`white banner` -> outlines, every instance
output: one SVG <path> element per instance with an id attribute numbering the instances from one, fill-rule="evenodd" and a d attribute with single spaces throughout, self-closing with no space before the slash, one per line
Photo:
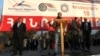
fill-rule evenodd
<path id="1" fill-rule="evenodd" d="M 35 0 L 37 1 L 33 0 L 28 1 L 30 0 L 6 0 L 5 2 L 4 0 L 3 15 L 13 15 L 28 16 L 56 16 L 57 12 L 59 12 L 59 11 L 63 13 L 63 16 L 69 16 L 67 17 L 71 16 L 70 17 L 74 16 L 79 17 L 100 17 L 99 13 L 100 15 L 100 6 L 99 8 L 100 4 L 87 3 L 83 2 L 79 2 L 65 1 L 45 1 Z"/>

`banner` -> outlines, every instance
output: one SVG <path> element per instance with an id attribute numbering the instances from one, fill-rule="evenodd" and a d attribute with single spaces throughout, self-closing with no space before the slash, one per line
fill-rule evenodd
<path id="1" fill-rule="evenodd" d="M 62 1 L 56 0 L 58 1 L 54 0 L 55 1 L 49 0 L 42 0 L 44 1 L 38 0 L 36 1 L 32 0 L 28 1 L 30 0 L 4 0 L 3 10 L 2 15 L 2 19 L 0 27 L 0 31 L 11 31 L 12 26 L 14 22 L 19 18 L 17 17 L 23 17 L 23 21 L 26 25 L 27 29 L 27 31 L 36 30 L 52 30 L 54 29 L 50 26 L 49 26 L 48 22 L 56 18 L 58 12 L 62 12 L 62 14 L 63 18 L 69 21 L 75 17 L 79 17 L 80 19 L 80 17 L 84 18 L 84 17 L 88 18 L 89 22 L 90 20 L 92 24 L 92 28 L 95 29 L 100 29 L 100 19 L 99 21 L 100 15 L 99 16 L 100 12 L 100 6 L 99 8 L 100 4 L 98 3 L 91 3 L 75 1 Z"/>

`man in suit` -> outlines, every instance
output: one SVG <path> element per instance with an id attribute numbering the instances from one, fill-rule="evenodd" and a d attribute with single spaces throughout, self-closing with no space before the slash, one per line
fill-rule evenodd
<path id="1" fill-rule="evenodd" d="M 82 27 L 83 39 L 83 48 L 85 48 L 86 47 L 89 51 L 90 47 L 90 40 L 91 28 L 91 23 L 87 21 L 87 18 L 84 18 L 84 22 L 82 22 L 81 29 Z"/>
<path id="2" fill-rule="evenodd" d="M 19 55 L 22 55 L 23 47 L 23 41 L 25 36 L 26 26 L 22 21 L 22 17 L 18 17 L 18 21 L 15 23 L 14 24 L 12 28 L 13 34 L 13 38 L 12 36 L 13 42 L 13 53 L 14 51 L 13 56 L 16 55 L 17 55 L 17 50 L 19 53 Z"/>

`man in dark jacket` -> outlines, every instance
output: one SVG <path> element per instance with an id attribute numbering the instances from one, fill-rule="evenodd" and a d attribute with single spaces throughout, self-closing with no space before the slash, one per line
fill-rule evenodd
<path id="1" fill-rule="evenodd" d="M 91 23 L 86 20 L 88 19 L 84 18 L 84 22 L 82 22 L 81 29 L 82 27 L 83 39 L 83 48 L 87 47 L 85 48 L 90 49 L 90 40 L 91 28 Z"/>
<path id="2" fill-rule="evenodd" d="M 78 22 L 78 18 L 76 17 L 75 17 L 70 24 L 70 29 L 72 37 L 71 40 L 71 48 L 72 50 L 76 50 L 79 48 L 78 44 L 79 46 L 79 41 L 77 40 L 79 40 L 78 36 L 80 31 L 80 26 Z"/>
<path id="3" fill-rule="evenodd" d="M 13 39 L 12 37 L 13 41 L 13 53 L 14 51 L 13 55 L 16 55 L 17 53 L 17 51 L 19 51 L 19 55 L 22 55 L 23 47 L 23 42 L 25 35 L 24 37 L 26 29 L 26 25 L 23 23 L 22 22 L 22 17 L 19 17 L 18 20 L 18 22 L 14 23 L 13 28 L 12 26 L 13 35 Z"/>

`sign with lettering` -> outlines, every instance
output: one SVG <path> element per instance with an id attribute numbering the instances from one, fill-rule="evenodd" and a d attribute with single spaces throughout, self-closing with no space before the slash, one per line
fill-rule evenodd
<path id="1" fill-rule="evenodd" d="M 100 29 L 100 25 L 99 22 L 100 20 L 97 18 L 100 18 L 100 6 L 99 8 L 100 4 L 98 3 L 83 2 L 77 1 L 61 1 L 57 0 L 59 1 L 53 0 L 55 1 L 51 0 L 42 0 L 44 1 L 38 0 L 29 0 L 31 1 L 27 0 L 4 0 L 3 11 L 2 15 L 2 19 L 0 27 L 0 31 L 11 31 L 12 26 L 14 22 L 17 22 L 15 21 L 19 18 L 17 17 L 21 17 L 23 18 L 23 22 L 26 24 L 27 30 L 27 31 L 36 30 L 50 30 L 52 28 L 53 31 L 53 27 L 49 26 L 49 23 L 47 23 L 56 18 L 58 12 L 62 12 L 62 14 L 63 18 L 69 21 L 75 17 L 81 17 L 85 18 L 83 17 L 89 18 L 90 22 L 91 21 L 93 29 Z"/>

